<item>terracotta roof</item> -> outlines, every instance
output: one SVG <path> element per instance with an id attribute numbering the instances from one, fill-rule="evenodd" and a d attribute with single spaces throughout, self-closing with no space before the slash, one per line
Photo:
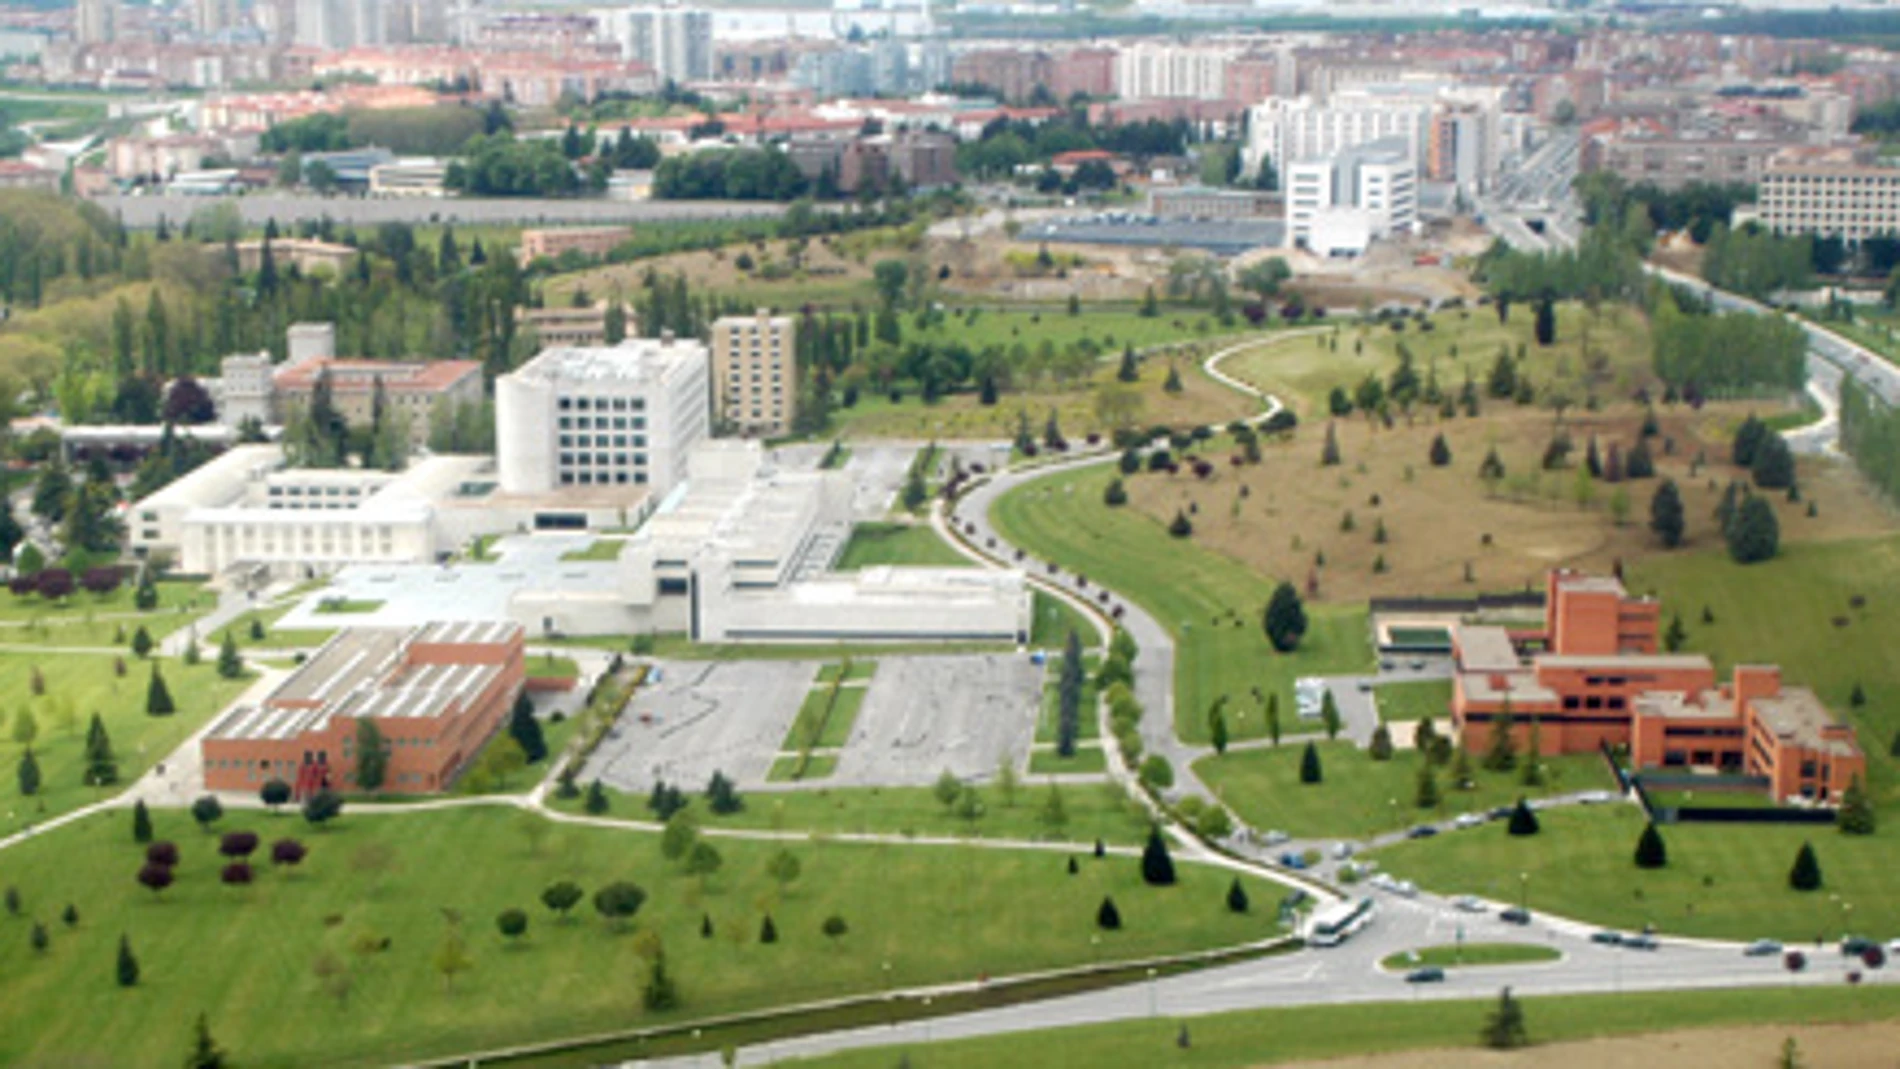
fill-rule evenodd
<path id="1" fill-rule="evenodd" d="M 272 376 L 279 390 L 307 390 L 313 388 L 319 372 L 327 368 L 331 373 L 333 391 L 343 393 L 370 391 L 379 377 L 385 389 L 391 393 L 412 392 L 432 393 L 446 390 L 469 375 L 480 375 L 480 362 L 461 360 L 449 360 L 418 363 L 396 363 L 356 359 L 328 359 L 318 358 L 280 369 Z"/>

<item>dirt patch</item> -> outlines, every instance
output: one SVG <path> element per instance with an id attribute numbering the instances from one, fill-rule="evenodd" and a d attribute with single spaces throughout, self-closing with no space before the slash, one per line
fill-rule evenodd
<path id="1" fill-rule="evenodd" d="M 1734 1069 L 1766 1069 L 1780 1065 L 1784 1042 L 1792 1035 L 1798 1046 L 1800 1064 L 1838 1069 L 1885 1069 L 1894 1065 L 1896 1048 L 1900 1045 L 1900 1023 L 1854 1025 L 1778 1026 L 1678 1031 L 1537 1045 L 1521 1051 L 1501 1052 L 1475 1049 L 1408 1051 L 1292 1064 L 1330 1069 L 1598 1069 L 1605 1067 L 1642 1065 L 1650 1069 L 1700 1069 L 1711 1065 Z"/>
<path id="2" fill-rule="evenodd" d="M 1682 492 L 1690 549 L 1721 545 L 1713 516 L 1728 478 L 1742 474 L 1725 463 L 1730 430 L 1754 405 L 1732 404 L 1658 409 L 1660 435 L 1650 440 L 1657 478 L 1616 482 L 1593 480 L 1586 504 L 1578 504 L 1579 476 L 1592 435 L 1605 465 L 1613 443 L 1626 458 L 1638 438 L 1644 411 L 1631 403 L 1567 416 L 1564 422 L 1574 447 L 1568 467 L 1547 473 L 1539 466 L 1554 425 L 1551 412 L 1490 401 L 1477 419 L 1421 415 L 1388 429 L 1358 416 L 1336 422 L 1342 464 L 1320 466 L 1325 424 L 1309 424 L 1289 443 L 1268 445 L 1259 465 L 1235 466 L 1227 448 L 1205 454 L 1214 471 L 1198 480 L 1185 465 L 1178 475 L 1143 474 L 1129 482 L 1131 504 L 1164 523 L 1185 510 L 1200 544 L 1241 560 L 1256 571 L 1304 584 L 1311 574 L 1326 600 L 1506 590 L 1538 584 L 1549 567 L 1563 565 L 1599 573 L 1661 551 L 1647 527 L 1650 502 L 1661 477 L 1674 478 Z M 1798 464 L 1801 501 L 1789 502 L 1783 492 L 1767 493 L 1779 517 L 1784 542 L 1858 537 L 1893 530 L 1893 516 L 1846 462 L 1803 457 Z M 1487 486 L 1478 469 L 1493 447 L 1506 468 L 1506 479 Z M 1448 466 L 1430 464 L 1431 442 L 1442 432 L 1452 454 Z M 1619 525 L 1613 503 L 1620 497 L 1626 510 Z"/>

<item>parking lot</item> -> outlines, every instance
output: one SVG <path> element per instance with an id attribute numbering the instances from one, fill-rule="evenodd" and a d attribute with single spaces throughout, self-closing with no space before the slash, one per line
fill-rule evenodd
<path id="1" fill-rule="evenodd" d="M 762 785 L 816 672 L 816 661 L 755 661 L 751 662 L 668 662 L 656 666 L 660 679 L 642 687 L 612 733 L 588 761 L 581 779 L 600 778 L 605 784 L 624 791 L 646 793 L 658 779 L 690 791 L 702 790 L 714 771 L 722 771 L 741 786 Z"/>
<path id="2" fill-rule="evenodd" d="M 992 778 L 1004 756 L 1023 769 L 1033 740 L 1044 670 L 1022 654 L 881 657 L 832 776 L 806 782 L 806 786 L 922 786 L 932 784 L 946 768 L 962 779 Z M 815 677 L 819 661 L 802 661 L 680 662 L 658 664 L 659 682 L 643 686 L 616 727 L 582 771 L 583 781 L 596 777 L 616 789 L 644 795 L 658 779 L 697 791 L 718 769 L 744 788 L 761 789 Z"/>
<path id="3" fill-rule="evenodd" d="M 1021 654 L 881 658 L 858 720 L 843 750 L 832 783 L 857 786 L 917 786 L 932 784 L 945 769 L 966 780 L 993 776 L 1005 754 L 1021 769 L 1033 741 L 1043 676 L 1043 668 Z"/>

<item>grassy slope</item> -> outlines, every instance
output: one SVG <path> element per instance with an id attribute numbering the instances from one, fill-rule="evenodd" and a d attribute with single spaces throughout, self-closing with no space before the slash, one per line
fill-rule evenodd
<path id="1" fill-rule="evenodd" d="M 1254 827 L 1283 829 L 1296 836 L 1361 838 L 1460 813 L 1479 812 L 1512 802 L 1521 795 L 1533 796 L 1612 786 L 1605 762 L 1591 754 L 1548 759 L 1544 788 L 1523 788 L 1515 773 L 1493 773 L 1474 767 L 1477 788 L 1469 792 L 1452 790 L 1444 770 L 1438 774 L 1441 804 L 1427 811 L 1416 806 L 1418 753 L 1401 749 L 1390 762 L 1377 762 L 1347 742 L 1318 744 L 1325 779 L 1319 785 L 1301 785 L 1298 774 L 1304 746 L 1290 743 L 1279 747 L 1235 752 L 1196 761 L 1195 770 L 1207 784 Z M 1475 833 L 1464 831 L 1446 835 L 1460 840 Z"/>
<path id="2" fill-rule="evenodd" d="M 927 1063 L 933 1069 L 959 1069 L 1023 1063 L 1101 1069 L 1188 1066 L 1206 1069 L 1300 1062 L 1379 1052 L 1441 1048 L 1470 1051 L 1469 1062 L 1487 1064 L 1493 1058 L 1477 1049 L 1478 1034 L 1495 999 L 1473 1001 L 1307 1006 L 1227 1013 L 1190 1019 L 1191 1049 L 1176 1046 L 1182 1022 L 1172 1019 L 1133 1021 L 938 1043 L 929 1048 Z M 1678 991 L 1663 999 L 1653 994 L 1523 998 L 1530 1040 L 1542 1043 L 1704 1026 L 1883 1021 L 1900 1012 L 1900 990 L 1890 987 L 1837 987 L 1768 991 Z M 828 1069 L 881 1069 L 898 1061 L 898 1052 L 887 1048 L 852 1051 L 808 1063 Z M 1536 1064 L 1534 1047 L 1522 1064 Z M 1775 1052 L 1764 1050 L 1764 1065 Z"/>
<path id="3" fill-rule="evenodd" d="M 1363 607 L 1309 605 L 1310 630 L 1294 655 L 1274 655 L 1258 622 L 1273 585 L 1237 562 L 1198 548 L 1191 540 L 1171 539 L 1159 523 L 1127 509 L 1110 509 L 1101 503 L 1101 491 L 1114 471 L 1111 464 L 1052 476 L 1006 494 L 994 507 L 992 520 L 1008 539 L 1043 558 L 1057 560 L 1141 604 L 1174 634 L 1177 641 L 1175 691 L 1178 729 L 1188 741 L 1206 742 L 1206 711 L 1217 697 L 1228 696 L 1229 723 L 1236 739 L 1265 735 L 1262 707 L 1252 692 L 1279 693 L 1282 722 L 1290 726 L 1293 718 L 1292 681 L 1299 676 L 1362 671 L 1372 664 Z"/>
<path id="4" fill-rule="evenodd" d="M 118 813 L 0 854 L 0 881 L 20 886 L 27 912 L 52 923 L 52 947 L 37 958 L 27 944 L 25 919 L 0 918 L 0 1063 L 174 1065 L 196 1014 L 204 1009 L 226 1054 L 248 1066 L 345 1064 L 392 1060 L 646 1022 L 636 987 L 645 969 L 631 934 L 611 935 L 585 904 L 572 925 L 553 925 L 536 896 L 553 879 L 573 878 L 590 891 L 613 879 L 634 879 L 651 893 L 636 927 L 661 936 L 687 1015 L 1090 961 L 1095 909 L 1105 892 L 1115 896 L 1127 927 L 1102 939 L 1104 959 L 1267 936 L 1270 927 L 1258 914 L 1236 918 L 1221 906 L 1228 873 L 1189 866 L 1175 889 L 1144 889 L 1132 859 L 1084 863 L 1081 876 L 1065 875 L 1061 857 L 954 849 L 795 844 L 804 875 L 779 902 L 763 867 L 776 845 L 720 841 L 725 867 L 705 891 L 660 859 L 655 836 L 615 830 L 545 827 L 546 839 L 534 853 L 519 814 L 488 809 L 346 817 L 333 830 L 308 835 L 296 818 L 246 814 L 225 824 L 252 826 L 266 838 L 303 834 L 311 853 L 296 875 L 264 871 L 249 889 L 220 886 L 209 840 L 181 814 L 159 814 L 159 834 L 182 843 L 179 883 L 157 901 L 131 879 L 139 858 Z M 446 991 L 430 962 L 445 929 L 444 910 L 460 914 L 474 967 Z M 349 966 L 354 980 L 347 1007 L 322 994 L 311 965 L 327 950 Z M 109 969 L 120 932 L 127 933 L 144 971 L 134 992 L 113 986 Z M 530 909 L 533 925 L 522 947 L 503 948 L 492 918 L 510 905 Z M 833 944 L 818 933 L 821 919 L 834 913 L 847 918 L 851 932 Z M 365 869 L 355 858 L 377 843 L 392 852 L 387 872 Z M 781 937 L 775 946 L 757 942 L 761 905 L 769 906 Z M 360 936 L 391 937 L 390 950 L 359 957 L 349 947 Z M 77 905 L 82 922 L 70 931 L 54 918 L 68 901 Z M 709 941 L 697 933 L 707 913 L 719 932 Z"/>
<path id="5" fill-rule="evenodd" d="M 969 567 L 973 563 L 949 545 L 928 525 L 865 523 L 854 527 L 849 541 L 841 552 L 836 568 L 841 571 L 850 571 L 878 565 L 911 565 Z"/>
<path id="6" fill-rule="evenodd" d="M 1441 724 L 1448 718 L 1452 687 L 1449 680 L 1429 680 L 1400 683 L 1389 683 L 1376 687 L 1375 698 L 1381 719 L 1386 722 L 1417 721 L 1428 717 Z"/>
<path id="7" fill-rule="evenodd" d="M 152 665 L 125 655 L 126 676 L 116 676 L 113 655 L 48 654 L 29 657 L 14 655 L 0 657 L 0 694 L 5 695 L 8 731 L 0 737 L 0 767 L 6 771 L 0 789 L 0 834 L 98 800 L 99 792 L 82 784 L 84 743 L 91 714 L 100 714 L 118 761 L 120 783 L 128 783 L 165 757 L 245 688 L 249 682 L 219 679 L 211 656 L 194 668 L 169 659 L 157 662 L 177 711 L 171 716 L 153 717 L 145 712 Z M 22 749 L 10 731 L 20 710 L 31 710 L 39 730 L 33 746 L 42 774 L 41 792 L 30 800 L 21 798 L 14 775 Z M 31 697 L 30 676 L 37 667 L 45 683 L 45 695 Z"/>

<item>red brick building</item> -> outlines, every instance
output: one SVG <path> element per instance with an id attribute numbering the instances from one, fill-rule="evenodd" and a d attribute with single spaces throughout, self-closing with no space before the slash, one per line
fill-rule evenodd
<path id="1" fill-rule="evenodd" d="M 1702 655 L 1658 653 L 1659 602 L 1628 595 L 1618 580 L 1555 570 L 1548 577 L 1544 627 L 1536 630 L 1462 624 L 1452 630 L 1456 673 L 1452 709 L 1453 723 L 1468 749 L 1481 752 L 1489 746 L 1498 718 L 1509 715 L 1518 747 L 1530 746 L 1533 722 L 1543 755 L 1589 752 L 1604 744 L 1629 746 L 1631 764 L 1638 768 L 1697 768 L 1764 778 L 1773 797 L 1833 801 L 1866 769 L 1851 726 L 1837 722 L 1810 689 L 1783 685 L 1778 667 L 1737 665 L 1730 683 L 1719 683 L 1712 663 Z"/>
<path id="2" fill-rule="evenodd" d="M 254 792 L 274 778 L 293 784 L 299 798 L 322 788 L 344 791 L 355 789 L 356 743 L 359 721 L 373 720 L 386 743 L 388 760 L 383 790 L 399 793 L 433 793 L 446 790 L 508 717 L 524 681 L 523 628 L 509 622 L 437 623 L 414 629 L 358 628 L 341 631 L 259 704 L 231 709 L 201 741 L 206 790 Z"/>

